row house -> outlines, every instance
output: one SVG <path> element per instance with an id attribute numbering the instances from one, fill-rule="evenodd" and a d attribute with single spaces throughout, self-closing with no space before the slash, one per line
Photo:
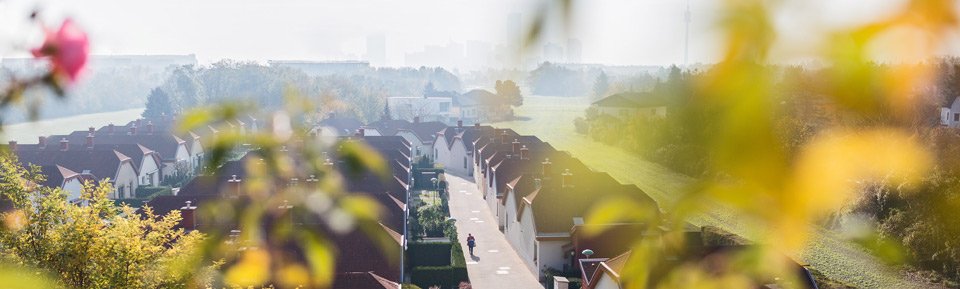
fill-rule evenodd
<path id="1" fill-rule="evenodd" d="M 337 248 L 338 252 L 332 288 L 341 289 L 368 288 L 397 288 L 402 279 L 403 249 L 406 244 L 407 193 L 409 188 L 411 157 L 411 146 L 404 138 L 397 136 L 354 136 L 338 138 L 340 145 L 320 156 L 323 166 L 340 172 L 343 177 L 343 193 L 366 196 L 380 206 L 378 227 L 346 233 L 337 233 L 323 220 L 313 216 L 297 216 L 294 225 L 321 229 Z M 184 217 L 179 226 L 187 230 L 242 229 L 234 222 L 217 222 L 223 218 L 196 213 L 220 201 L 231 198 L 243 198 L 246 194 L 244 184 L 251 176 L 247 171 L 245 163 L 259 160 L 258 151 L 252 151 L 239 160 L 225 162 L 213 175 L 198 176 L 184 186 L 176 196 L 159 196 L 148 203 L 156 212 L 161 214 L 174 210 L 182 210 Z M 391 177 L 387 178 L 370 172 L 358 172 L 340 156 L 339 148 L 348 142 L 363 142 L 382 156 L 390 168 Z M 273 180 L 276 185 L 310 182 L 314 174 L 286 180 Z M 296 166 L 303 166 L 308 160 L 298 155 L 290 155 Z M 383 240 L 389 240 L 393 243 L 384 244 Z M 384 245 L 394 245 L 386 246 L 388 250 L 383 252 Z"/>
<path id="2" fill-rule="evenodd" d="M 185 132 L 181 132 L 176 128 L 176 124 L 172 118 L 155 118 L 153 119 L 139 119 L 128 123 L 124 126 L 117 126 L 110 124 L 96 131 L 97 134 L 111 135 L 116 135 L 124 132 L 130 135 L 140 135 L 169 134 L 184 142 L 188 158 L 185 165 L 179 165 L 188 169 L 190 174 L 196 173 L 203 167 L 204 157 L 204 148 L 201 139 L 208 139 L 220 132 L 210 124 L 201 128 Z M 256 128 L 255 124 L 252 128 Z"/>
<path id="3" fill-rule="evenodd" d="M 434 142 L 438 133 L 448 126 L 444 123 L 436 121 L 421 122 L 419 117 L 415 117 L 413 122 L 402 120 L 383 120 L 371 123 L 361 128 L 364 132 L 364 135 L 375 136 L 398 136 L 402 137 L 411 144 L 413 157 L 419 157 L 431 154 Z"/>
<path id="4" fill-rule="evenodd" d="M 478 123 L 468 127 L 464 127 L 462 122 L 458 122 L 458 125 L 454 127 L 448 127 L 438 132 L 433 145 L 433 158 L 436 164 L 442 165 L 447 173 L 452 173 L 464 176 L 474 176 L 474 143 L 480 136 L 493 133 L 494 129 L 489 126 L 482 126 Z"/>
<path id="5" fill-rule="evenodd" d="M 66 181 L 78 177 L 91 178 L 99 180 L 108 179 L 114 190 L 109 197 L 114 199 L 129 198 L 135 196 L 136 189 L 140 184 L 137 168 L 132 158 L 122 153 L 118 149 L 109 147 L 97 147 L 88 142 L 83 145 L 78 144 L 71 147 L 70 140 L 61 137 L 57 145 L 48 146 L 46 138 L 40 137 L 38 145 L 21 145 L 11 142 L 9 147 L 17 156 L 20 163 L 25 166 L 33 166 L 48 167 L 47 172 L 52 174 L 52 178 L 62 178 Z M 71 196 L 79 197 L 79 192 L 76 186 L 68 182 L 58 187 L 66 189 Z M 66 171 L 56 170 L 52 167 L 63 167 Z"/>
<path id="6" fill-rule="evenodd" d="M 453 172 L 472 175 L 492 212 L 496 213 L 500 228 L 531 272 L 540 276 L 548 268 L 560 270 L 575 268 L 572 230 L 586 222 L 584 218 L 595 203 L 607 197 L 622 197 L 632 199 L 646 207 L 654 218 L 659 218 L 660 212 L 657 203 L 636 186 L 621 184 L 605 173 L 593 172 L 585 165 L 565 152 L 556 150 L 549 144 L 534 136 L 522 136 L 511 130 L 477 126 L 466 128 L 459 126 L 448 127 L 439 134 L 434 144 L 438 163 L 467 162 L 462 170 Z"/>
<path id="7" fill-rule="evenodd" d="M 67 193 L 67 199 L 71 201 L 77 200 L 82 192 L 84 184 L 89 182 L 95 185 L 97 184 L 97 180 L 95 176 L 88 172 L 84 173 L 79 173 L 69 169 L 60 165 L 45 165 L 40 167 L 40 172 L 47 178 L 40 185 L 51 188 L 59 188 Z"/>
<path id="8" fill-rule="evenodd" d="M 194 169 L 192 160 L 196 157 L 191 156 L 187 141 L 170 132 L 158 130 L 154 124 L 148 121 L 141 130 L 135 122 L 124 127 L 109 125 L 97 130 L 91 127 L 88 131 L 75 131 L 68 135 L 57 135 L 51 136 L 52 139 L 65 138 L 74 143 L 83 143 L 92 134 L 97 144 L 114 145 L 141 145 L 159 154 L 161 160 L 160 171 L 162 178 L 182 174 L 191 174 Z"/>
<path id="9" fill-rule="evenodd" d="M 336 137 L 352 136 L 363 126 L 362 122 L 356 119 L 347 117 L 339 117 L 331 113 L 331 115 L 318 123 L 315 127 L 311 129 L 310 133 L 316 136 L 337 138 Z"/>

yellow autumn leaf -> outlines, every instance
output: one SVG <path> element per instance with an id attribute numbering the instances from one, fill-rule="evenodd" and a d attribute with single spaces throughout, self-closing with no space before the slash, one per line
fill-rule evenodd
<path id="1" fill-rule="evenodd" d="M 251 249 L 242 253 L 239 262 L 228 269 L 225 275 L 225 283 L 233 285 L 243 287 L 264 285 L 269 279 L 270 273 L 270 256 L 266 251 L 259 249 Z"/>

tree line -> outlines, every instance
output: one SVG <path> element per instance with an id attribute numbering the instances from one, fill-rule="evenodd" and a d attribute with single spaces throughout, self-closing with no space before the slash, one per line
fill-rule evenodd
<path id="1" fill-rule="evenodd" d="M 385 108 L 386 98 L 390 96 L 411 96 L 422 95 L 424 87 L 429 83 L 441 90 L 460 91 L 460 81 L 455 75 L 441 68 L 379 68 L 374 71 L 349 75 L 311 76 L 298 69 L 269 66 L 248 62 L 221 61 L 206 67 L 185 66 L 175 69 L 165 81 L 150 92 L 147 98 L 145 117 L 180 114 L 190 107 L 220 103 L 226 101 L 243 101 L 263 108 L 276 108 L 282 106 L 285 95 L 292 93 L 328 104 L 325 108 L 341 114 L 355 117 L 363 122 L 378 121 Z"/>

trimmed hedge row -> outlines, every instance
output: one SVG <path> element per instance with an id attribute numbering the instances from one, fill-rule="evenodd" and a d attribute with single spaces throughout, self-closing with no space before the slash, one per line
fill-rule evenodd
<path id="1" fill-rule="evenodd" d="M 464 253 L 461 244 L 456 241 L 452 245 L 451 251 L 452 261 L 451 266 L 456 267 L 466 267 L 466 263 Z"/>
<path id="2" fill-rule="evenodd" d="M 137 188 L 136 197 L 138 199 L 151 199 L 157 196 L 172 195 L 172 191 L 170 187 L 165 186 L 153 187 L 146 186 L 142 186 Z"/>
<path id="3" fill-rule="evenodd" d="M 460 282 L 469 282 L 469 278 L 466 267 L 466 263 L 462 247 L 457 241 L 450 243 L 413 243 L 409 244 L 409 251 L 410 261 L 413 266 L 411 274 L 411 282 L 422 288 L 428 288 L 431 286 L 438 285 L 442 288 L 456 288 Z M 437 262 L 441 258 L 436 256 L 444 256 L 448 265 L 442 266 L 421 266 L 415 265 L 425 261 L 421 259 L 427 259 L 432 262 Z M 429 258 L 424 254 L 432 254 Z M 440 249 L 446 249 L 442 253 Z"/>
<path id="4" fill-rule="evenodd" d="M 469 282 L 469 279 L 466 267 L 443 266 L 435 267 L 415 267 L 412 272 L 411 277 L 411 282 L 416 285 L 422 288 L 429 288 L 430 286 L 439 285 L 442 289 L 452 288 L 456 288 L 460 282 Z"/>
<path id="5" fill-rule="evenodd" d="M 408 243 L 408 253 L 410 265 L 414 267 L 425 266 L 447 266 L 451 265 L 451 249 L 452 245 L 449 243 Z"/>

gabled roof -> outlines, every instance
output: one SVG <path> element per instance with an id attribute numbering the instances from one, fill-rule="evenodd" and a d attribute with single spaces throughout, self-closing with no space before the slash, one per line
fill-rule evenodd
<path id="1" fill-rule="evenodd" d="M 335 129 L 339 135 L 353 135 L 363 124 L 359 120 L 352 118 L 343 118 L 331 117 L 333 118 L 328 118 L 320 122 L 319 125 L 325 127 L 329 127 Z"/>
<path id="2" fill-rule="evenodd" d="M 134 145 L 139 144 L 160 154 L 161 160 L 168 161 L 172 161 L 176 159 L 176 153 L 181 145 L 186 146 L 186 142 L 182 139 L 170 133 L 158 132 L 154 134 L 140 134 L 132 135 L 124 133 L 111 134 L 107 133 L 100 133 L 96 134 L 93 141 L 95 146 L 100 145 Z M 48 137 L 47 144 L 48 149 L 52 144 L 55 148 L 58 142 L 64 137 L 69 141 L 71 146 L 83 146 L 86 142 L 87 137 L 89 133 L 86 131 L 76 131 L 66 136 L 58 135 Z"/>
<path id="3" fill-rule="evenodd" d="M 452 148 L 456 139 L 459 139 L 463 142 L 467 152 L 471 152 L 474 147 L 473 143 L 479 136 L 485 132 L 491 132 L 495 129 L 490 126 L 483 126 L 475 125 L 473 126 L 466 126 L 460 127 L 454 126 L 446 127 L 437 133 L 437 139 L 443 138 L 448 149 Z"/>
<path id="4" fill-rule="evenodd" d="M 465 93 L 454 98 L 454 104 L 460 106 L 467 106 L 490 105 L 496 105 L 501 102 L 498 95 L 483 89 L 475 89 Z"/>
<path id="5" fill-rule="evenodd" d="M 439 132 L 448 126 L 442 122 L 432 121 L 430 122 L 426 122 L 412 123 L 405 128 L 402 128 L 397 132 L 402 131 L 408 131 L 414 134 L 422 143 L 429 144 L 433 142 L 436 138 Z"/>
<path id="6" fill-rule="evenodd" d="M 402 246 L 403 244 L 403 235 L 393 230 L 382 223 L 378 223 L 384 231 L 398 244 L 396 245 Z"/>
<path id="7" fill-rule="evenodd" d="M 397 120 L 389 119 L 387 120 L 381 120 L 368 124 L 367 127 L 371 127 L 376 129 L 381 135 L 386 136 L 392 136 L 396 135 L 399 130 L 410 128 L 411 122 L 404 120 Z"/>
<path id="8" fill-rule="evenodd" d="M 46 187 L 55 188 L 63 186 L 64 181 L 69 179 L 74 178 L 79 175 L 79 174 L 69 169 L 63 167 L 59 165 L 46 165 L 40 167 L 42 174 L 46 176 L 46 180 L 40 184 Z"/>
<path id="9" fill-rule="evenodd" d="M 583 272 L 588 279 L 586 280 L 585 285 L 589 285 L 589 288 L 593 288 L 600 279 L 605 274 L 618 283 L 621 281 L 620 274 L 628 259 L 629 259 L 632 252 L 628 251 L 615 257 L 600 261 L 598 265 L 590 270 L 583 268 Z"/>
<path id="10" fill-rule="evenodd" d="M 523 198 L 524 202 L 523 206 L 528 206 L 532 207 L 537 233 L 569 233 L 574 225 L 574 218 L 585 216 L 595 203 L 603 199 L 616 196 L 621 196 L 633 199 L 638 203 L 659 214 L 658 204 L 644 192 L 634 185 L 622 185 L 606 173 L 592 172 L 573 173 L 568 180 L 570 184 L 562 185 L 562 176 L 558 174 L 551 174 L 550 178 L 541 181 L 541 187 L 536 194 L 531 194 Z"/>
<path id="11" fill-rule="evenodd" d="M 603 107 L 626 108 L 633 108 L 654 107 L 667 106 L 669 102 L 661 97 L 660 97 L 648 92 L 639 93 L 637 92 L 625 92 L 623 93 L 615 94 L 593 102 L 592 105 Z"/>
<path id="12" fill-rule="evenodd" d="M 39 166 L 53 166 L 58 165 L 75 172 L 83 173 L 87 172 L 99 178 L 109 178 L 114 181 L 122 164 L 126 162 L 131 162 L 130 158 L 115 150 L 109 149 L 104 150 L 98 149 L 92 150 L 82 149 L 62 151 L 58 150 L 21 150 L 17 149 L 16 153 L 21 164 L 31 164 Z"/>

